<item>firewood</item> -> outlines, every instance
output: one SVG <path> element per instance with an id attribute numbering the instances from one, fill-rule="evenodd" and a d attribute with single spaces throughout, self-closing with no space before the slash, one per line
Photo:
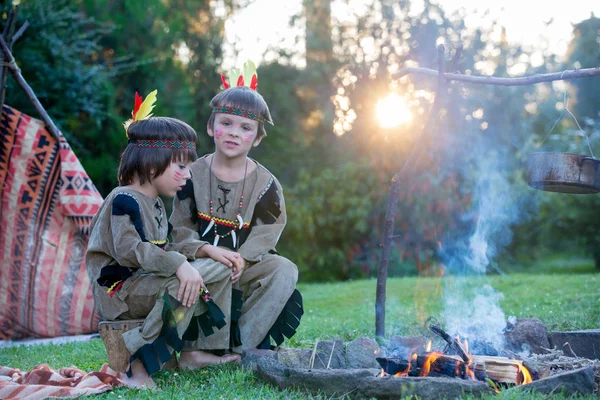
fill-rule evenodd
<path id="1" fill-rule="evenodd" d="M 377 357 L 376 356 L 376 360 L 382 368 L 387 374 L 394 375 L 398 373 L 402 373 L 407 371 L 409 366 L 410 362 L 407 360 L 397 358 Z"/>
<path id="2" fill-rule="evenodd" d="M 429 328 L 432 332 L 438 335 L 445 340 L 456 353 L 467 363 L 471 361 L 469 356 L 466 351 L 463 347 L 459 340 L 453 338 L 446 332 L 442 328 L 437 325 L 430 325 Z"/>
<path id="3" fill-rule="evenodd" d="M 473 365 L 479 368 L 482 366 L 486 373 L 488 378 L 496 382 L 518 384 L 523 383 L 523 375 L 521 371 L 523 367 L 523 362 L 519 360 L 510 359 L 506 357 L 490 356 L 483 356 L 473 355 Z"/>

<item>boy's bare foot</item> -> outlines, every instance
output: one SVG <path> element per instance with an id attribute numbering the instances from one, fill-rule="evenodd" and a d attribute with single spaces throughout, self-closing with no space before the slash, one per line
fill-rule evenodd
<path id="1" fill-rule="evenodd" d="M 207 366 L 220 364 L 233 362 L 238 363 L 240 362 L 240 356 L 233 354 L 228 354 L 221 356 L 217 356 L 208 352 L 198 350 L 196 351 L 185 351 L 180 353 L 179 364 L 180 368 L 185 369 L 193 369 L 202 368 Z"/>
<path id="2" fill-rule="evenodd" d="M 128 377 L 126 373 L 123 373 L 112 370 L 108 365 L 105 372 L 117 377 L 125 386 L 130 388 L 147 389 L 155 389 L 157 388 L 156 384 L 153 380 L 148 374 L 142 363 L 138 360 L 135 360 L 131 366 L 132 372 L 132 376 Z"/>

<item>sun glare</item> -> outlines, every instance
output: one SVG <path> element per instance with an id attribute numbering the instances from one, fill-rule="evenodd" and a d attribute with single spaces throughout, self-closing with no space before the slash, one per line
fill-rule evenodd
<path id="1" fill-rule="evenodd" d="M 376 113 L 379 124 L 382 128 L 393 128 L 410 121 L 412 117 L 411 113 L 407 106 L 403 98 L 396 94 L 391 94 L 386 97 L 379 100 L 376 105 Z"/>

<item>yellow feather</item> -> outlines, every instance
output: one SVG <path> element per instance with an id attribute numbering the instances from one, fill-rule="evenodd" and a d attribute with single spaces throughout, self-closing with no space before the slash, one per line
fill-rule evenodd
<path id="1" fill-rule="evenodd" d="M 234 87 L 237 86 L 238 79 L 240 75 L 240 70 L 236 68 L 234 68 L 230 71 L 229 76 L 229 83 L 230 87 Z"/>
<path id="2" fill-rule="evenodd" d="M 152 116 L 151 112 L 154 107 L 155 103 L 157 99 L 157 90 L 154 90 L 146 96 L 139 109 L 135 116 L 135 120 L 138 121 L 146 119 Z"/>
<path id="3" fill-rule="evenodd" d="M 250 86 L 252 78 L 252 76 L 256 73 L 256 69 L 255 64 L 251 61 L 249 60 L 244 63 L 243 67 L 243 71 L 244 85 L 246 86 Z"/>

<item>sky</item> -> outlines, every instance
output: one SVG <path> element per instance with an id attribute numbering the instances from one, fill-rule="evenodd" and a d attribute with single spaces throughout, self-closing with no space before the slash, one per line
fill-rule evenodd
<path id="1" fill-rule="evenodd" d="M 572 36 L 572 24 L 588 18 L 593 11 L 596 17 L 600 17 L 600 0 L 573 0 L 565 1 L 531 0 L 438 0 L 441 5 L 448 13 L 462 7 L 470 13 L 465 22 L 468 27 L 475 27 L 487 22 L 482 13 L 489 9 L 489 15 L 499 20 L 506 28 L 508 41 L 512 43 L 522 43 L 528 45 L 540 45 L 545 39 L 554 53 L 563 55 Z M 233 57 L 231 49 L 225 51 L 228 56 L 225 67 L 229 68 L 234 64 L 240 64 L 249 58 L 259 64 L 263 54 L 270 45 L 275 45 L 281 42 L 290 47 L 294 47 L 294 35 L 289 26 L 290 17 L 301 12 L 302 0 L 253 0 L 252 4 L 238 13 L 226 22 L 226 42 L 235 43 L 240 52 L 237 61 Z M 332 13 L 343 12 L 344 7 L 359 7 L 364 0 L 333 0 Z M 551 25 L 544 24 L 551 20 Z"/>

